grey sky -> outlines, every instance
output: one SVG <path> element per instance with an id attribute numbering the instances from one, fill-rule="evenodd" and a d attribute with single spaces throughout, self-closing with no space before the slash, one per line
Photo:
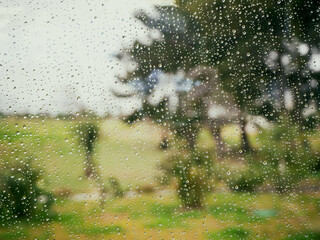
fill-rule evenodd
<path id="1" fill-rule="evenodd" d="M 152 0 L 115 0 L 81 1 L 77 0 L 63 1 L 44 1 L 8 0 L 0 4 L 0 111 L 8 113 L 16 112 L 20 113 L 29 112 L 33 113 L 46 112 L 53 114 L 60 112 L 73 112 L 83 107 L 89 108 L 102 114 L 110 111 L 116 113 L 126 111 L 138 103 L 131 99 L 125 102 L 120 102 L 112 97 L 108 90 L 115 80 L 115 75 L 123 73 L 123 66 L 110 56 L 115 53 L 123 46 L 128 46 L 135 39 L 145 42 L 147 41 L 146 30 L 143 25 L 132 17 L 133 12 L 142 8 L 152 12 Z"/>

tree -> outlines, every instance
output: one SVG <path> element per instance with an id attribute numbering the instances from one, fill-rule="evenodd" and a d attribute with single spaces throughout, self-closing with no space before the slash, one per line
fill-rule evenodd
<path id="1" fill-rule="evenodd" d="M 187 142 L 187 150 L 191 152 L 196 150 L 196 137 L 198 132 L 203 126 L 208 125 L 212 127 L 212 132 L 216 132 L 219 127 L 218 122 L 211 124 L 208 114 L 209 107 L 221 94 L 213 91 L 214 87 L 223 94 L 227 103 L 237 109 L 238 120 L 244 134 L 245 117 L 249 114 L 257 115 L 262 114 L 268 119 L 285 125 L 284 116 L 289 116 L 291 122 L 299 123 L 301 131 L 308 118 L 302 113 L 312 104 L 319 104 L 319 95 L 318 90 L 319 74 L 310 68 L 309 64 L 310 60 L 319 47 L 320 30 L 319 13 L 320 9 L 317 1 L 310 1 L 293 0 L 289 2 L 285 1 L 268 1 L 236 0 L 227 4 L 219 0 L 182 0 L 177 2 L 178 7 L 157 7 L 160 16 L 154 18 L 142 12 L 137 17 L 151 29 L 160 32 L 161 38 L 152 40 L 151 44 L 145 45 L 135 41 L 133 48 L 124 50 L 118 57 L 128 56 L 137 64 L 137 68 L 122 81 L 130 84 L 136 88 L 143 100 L 143 107 L 130 117 L 130 121 L 147 115 L 159 124 L 168 125 L 178 134 L 182 133 Z M 154 76 L 158 74 L 168 77 L 174 83 L 181 68 L 187 75 L 182 78 L 185 85 L 190 79 L 191 87 L 186 91 L 176 91 L 178 100 L 178 108 L 170 112 L 170 101 L 168 96 L 163 97 L 160 102 L 153 103 L 149 100 L 154 95 L 161 79 Z M 247 151 L 249 146 L 247 136 L 243 134 L 243 150 Z M 305 54 L 300 51 L 304 43 L 309 51 Z M 284 96 L 291 95 L 293 100 L 288 102 Z M 219 78 L 218 82 L 214 80 Z"/>
<path id="2" fill-rule="evenodd" d="M 142 12 L 136 17 L 152 30 L 160 31 L 161 39 L 154 39 L 151 45 L 144 45 L 136 41 L 132 48 L 123 50 L 118 56 L 121 60 L 128 57 L 138 65 L 137 69 L 127 75 L 123 82 L 128 82 L 140 91 L 141 95 L 147 99 L 158 82 L 158 76 L 165 73 L 170 74 L 178 74 L 179 71 L 183 70 L 187 76 L 181 76 L 187 78 L 191 81 L 204 83 L 203 85 L 195 87 L 189 95 L 196 91 L 198 104 L 191 103 L 201 107 L 201 111 L 197 113 L 198 117 L 197 122 L 203 125 L 208 126 L 219 146 L 218 151 L 222 148 L 220 134 L 220 129 L 222 125 L 231 121 L 240 123 L 244 129 L 245 122 L 243 121 L 245 113 L 241 111 L 233 96 L 225 90 L 220 79 L 220 74 L 216 67 L 208 65 L 207 58 L 206 40 L 201 35 L 201 28 L 196 18 L 181 9 L 174 7 L 157 7 L 159 17 L 155 18 Z M 144 100 L 144 104 L 141 111 L 138 111 L 138 115 L 151 115 L 164 123 L 168 117 L 164 117 L 165 112 L 157 110 L 157 114 L 148 106 L 148 102 Z M 209 119 L 208 112 L 210 107 L 224 108 L 231 116 L 220 116 L 216 119 Z M 246 152 L 249 148 L 248 140 L 243 129 L 243 148 Z M 195 138 L 196 132 L 191 133 L 184 131 L 190 136 L 189 142 Z M 201 101 L 201 95 L 206 95 L 206 101 Z M 137 117 L 134 113 L 129 119 L 133 120 Z M 212 84 L 205 83 L 209 78 Z M 179 112 L 181 118 L 185 113 Z M 184 95 L 179 93 L 180 96 Z"/>
<path id="3" fill-rule="evenodd" d="M 254 115 L 261 114 L 278 125 L 273 131 L 277 132 L 277 128 L 283 128 L 287 130 L 282 132 L 278 150 L 272 148 L 270 152 L 275 152 L 278 156 L 276 165 L 269 160 L 276 173 L 284 179 L 284 185 L 301 175 L 312 161 L 314 153 L 308 143 L 308 139 L 304 135 L 304 131 L 319 124 L 319 112 L 320 74 L 311 65 L 315 54 L 319 52 L 320 34 L 320 2 L 313 0 L 270 1 L 264 0 L 236 0 L 228 3 L 218 0 L 179 0 L 177 5 L 192 16 L 196 16 L 200 27 L 200 36 L 206 44 L 205 48 L 207 53 L 205 61 L 209 66 L 215 66 L 221 75 L 221 79 L 224 89 L 234 96 L 242 112 L 247 112 Z M 298 157 L 301 149 L 295 148 L 289 148 L 297 139 L 302 138 L 302 149 L 308 153 L 302 158 Z M 288 178 L 282 173 L 280 162 L 285 163 L 286 171 L 294 173 Z M 298 125 L 299 127 L 295 137 L 289 134 Z M 287 153 L 281 155 L 280 149 L 286 149 Z M 287 160 L 292 154 L 294 161 Z"/>
<path id="4" fill-rule="evenodd" d="M 87 124 L 82 124 L 78 127 L 77 132 L 79 140 L 80 146 L 84 149 L 85 153 L 85 159 L 84 163 L 85 169 L 85 177 L 90 178 L 96 178 L 97 176 L 95 165 L 92 158 L 93 158 L 94 147 L 95 143 L 98 138 L 98 128 L 96 125 L 89 123 L 85 123 Z"/>
<path id="5" fill-rule="evenodd" d="M 76 134 L 78 138 L 80 147 L 82 147 L 85 152 L 84 169 L 84 176 L 89 179 L 93 179 L 96 183 L 100 192 L 100 205 L 104 205 L 107 189 L 103 180 L 102 175 L 98 171 L 98 169 L 93 159 L 95 145 L 98 139 L 99 135 L 99 126 L 92 122 L 85 122 L 87 123 L 82 123 L 78 126 L 76 130 Z"/>
<path id="6" fill-rule="evenodd" d="M 305 107 L 314 102 L 319 106 L 319 87 L 315 87 L 314 80 L 319 85 L 319 74 L 308 66 L 313 53 L 319 50 L 320 26 L 319 12 L 320 8 L 320 2 L 313 0 L 271 1 L 259 0 L 237 0 L 227 3 L 223 1 L 203 0 L 181 0 L 176 2 L 179 7 L 191 15 L 196 16 L 200 29 L 200 35 L 203 40 L 207 54 L 203 60 L 209 65 L 218 67 L 225 89 L 230 91 L 235 97 L 242 111 L 246 111 L 252 114 L 263 114 L 271 120 L 279 119 L 280 114 L 291 115 L 291 121 L 304 125 L 303 112 Z M 291 109 L 286 108 L 285 93 L 291 93 L 294 103 Z M 302 45 L 310 50 L 302 54 L 300 50 Z"/>

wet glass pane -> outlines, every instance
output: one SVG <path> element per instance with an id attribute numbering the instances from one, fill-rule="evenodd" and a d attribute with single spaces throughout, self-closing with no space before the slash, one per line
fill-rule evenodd
<path id="1" fill-rule="evenodd" d="M 0 239 L 262 239 L 320 239 L 320 2 L 315 0 L 134 0 L 82 1 L 68 0 L 50 1 L 0 0 Z"/>

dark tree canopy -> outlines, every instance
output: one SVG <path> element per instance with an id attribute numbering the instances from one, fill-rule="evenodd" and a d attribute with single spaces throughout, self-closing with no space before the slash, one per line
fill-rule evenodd
<path id="1" fill-rule="evenodd" d="M 181 69 L 188 71 L 195 66 L 204 65 L 216 68 L 220 77 L 223 89 L 232 94 L 241 110 L 251 114 L 261 114 L 270 120 L 276 120 L 283 112 L 291 113 L 292 119 L 305 124 L 303 117 L 303 110 L 313 104 L 319 104 L 319 73 L 310 68 L 310 62 L 312 55 L 318 51 L 320 40 L 320 21 L 319 16 L 320 6 L 318 1 L 234 1 L 227 4 L 223 1 L 198 0 L 200 1 L 177 1 L 178 7 L 157 7 L 159 16 L 150 16 L 143 12 L 136 16 L 149 28 L 159 30 L 162 35 L 161 39 L 155 39 L 150 46 L 135 42 L 133 47 L 124 51 L 138 64 L 138 68 L 127 76 L 127 80 L 135 78 L 144 81 L 156 69 L 174 73 Z M 292 109 L 287 109 L 285 99 L 285 93 L 290 93 L 294 102 Z M 308 52 L 301 54 L 300 48 L 303 43 Z"/>

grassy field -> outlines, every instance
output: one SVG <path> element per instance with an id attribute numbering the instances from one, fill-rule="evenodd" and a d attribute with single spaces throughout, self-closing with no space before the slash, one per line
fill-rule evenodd
<path id="1" fill-rule="evenodd" d="M 2 120 L 0 126 L 2 135 L 0 141 L 2 141 L 0 155 L 2 159 L 9 161 L 13 161 L 16 156 L 22 158 L 30 155 L 33 159 L 33 164 L 46 172 L 41 182 L 42 186 L 49 190 L 62 187 L 67 187 L 76 192 L 88 191 L 91 183 L 83 178 L 83 168 L 84 152 L 78 145 L 75 135 L 75 129 L 76 125 L 87 120 L 72 121 L 49 119 L 19 119 L 9 118 Z M 153 181 L 157 171 L 157 165 L 166 154 L 159 150 L 158 146 L 161 139 L 161 129 L 147 124 L 126 125 L 118 120 L 111 119 L 107 121 L 98 121 L 101 131 L 94 155 L 94 160 L 99 166 L 101 174 L 106 178 L 113 176 L 121 179 L 121 183 L 126 187 L 134 187 L 143 183 L 149 183 Z"/>
<path id="2" fill-rule="evenodd" d="M 253 195 L 244 194 L 218 193 L 209 196 L 206 209 L 189 211 L 182 210 L 173 194 L 166 192 L 159 192 L 154 194 L 134 195 L 119 199 L 112 199 L 108 200 L 105 207 L 101 208 L 96 201 L 88 201 L 78 202 L 67 199 L 59 199 L 55 205 L 54 209 L 58 214 L 47 222 L 23 222 L 13 224 L 0 230 L 0 239 L 122 239 L 247 239 L 319 239 L 319 206 L 317 202 L 320 197 L 293 194 L 281 197 L 269 194 Z"/>
<path id="3" fill-rule="evenodd" d="M 86 119 L 73 120 L 7 117 L 0 120 L 0 167 L 4 168 L 31 156 L 33 166 L 43 170 L 43 175 L 39 185 L 49 191 L 67 196 L 58 196 L 53 208 L 55 213 L 50 218 L 40 221 L 17 221 L 0 226 L 0 239 L 320 239 L 320 196 L 318 191 L 278 195 L 274 193 L 261 193 L 257 194 L 233 193 L 226 189 L 223 184 L 217 183 L 214 191 L 208 195 L 207 203 L 204 209 L 188 211 L 182 209 L 173 186 L 159 187 L 153 193 L 139 193 L 136 189 L 142 186 L 158 186 L 155 178 L 160 172 L 157 166 L 170 152 L 158 149 L 163 129 L 146 122 L 127 126 L 117 119 L 97 120 L 101 130 L 94 157 L 105 183 L 110 176 L 117 178 L 123 189 L 127 191 L 124 197 L 118 198 L 108 195 L 104 206 L 99 205 L 97 187 L 94 181 L 85 179 L 83 175 L 83 166 L 84 152 L 78 145 L 74 132 L 77 125 Z M 224 136 L 230 145 L 237 145 L 239 138 L 233 127 L 225 128 Z M 214 148 L 214 143 L 206 132 L 201 132 L 198 144 L 205 148 Z M 314 138 L 315 145 L 319 144 L 319 140 Z M 320 181 L 316 176 L 315 181 Z"/>

